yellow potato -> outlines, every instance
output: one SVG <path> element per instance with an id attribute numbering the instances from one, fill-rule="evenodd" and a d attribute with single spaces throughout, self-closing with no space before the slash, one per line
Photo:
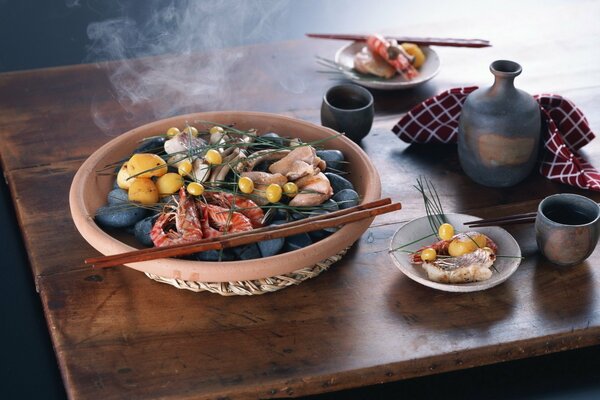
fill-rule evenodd
<path id="1" fill-rule="evenodd" d="M 481 234 L 477 234 L 469 236 L 475 241 L 478 248 L 482 248 L 487 246 L 487 240 L 485 236 Z"/>
<path id="2" fill-rule="evenodd" d="M 184 180 L 182 176 L 177 173 L 167 173 L 156 180 L 156 186 L 160 195 L 162 196 L 172 194 L 178 191 L 184 184 Z"/>
<path id="3" fill-rule="evenodd" d="M 474 242 L 468 241 L 464 241 L 456 239 L 449 244 L 448 251 L 449 255 L 455 257 L 470 253 L 474 251 L 477 247 Z"/>
<path id="4" fill-rule="evenodd" d="M 124 163 L 121 167 L 117 175 L 117 183 L 120 188 L 126 190 L 128 190 L 133 180 L 134 179 L 129 179 L 130 175 L 129 175 L 127 167 L 127 163 Z"/>
<path id="5" fill-rule="evenodd" d="M 451 224 L 447 223 L 443 223 L 445 224 L 440 225 L 438 229 L 438 237 L 443 240 L 450 240 L 454 235 L 454 228 Z"/>
<path id="6" fill-rule="evenodd" d="M 449 245 L 448 250 L 449 255 L 455 257 L 470 253 L 476 250 L 476 249 L 485 247 L 487 243 L 486 237 L 480 234 L 474 233 L 470 233 L 462 235 L 458 238 L 454 239 Z"/>
<path id="7" fill-rule="evenodd" d="M 414 57 L 413 66 L 416 68 L 420 68 L 418 67 L 422 66 L 425 61 L 425 56 L 423 52 L 418 45 L 417 45 L 413 43 L 402 43 L 401 45 L 408 54 Z"/>
<path id="8" fill-rule="evenodd" d="M 127 170 L 130 176 L 134 176 L 137 178 L 149 178 L 155 176 L 161 176 L 167 173 L 168 168 L 166 163 L 162 158 L 155 154 L 147 153 L 139 153 L 133 155 L 127 163 Z"/>
<path id="9" fill-rule="evenodd" d="M 159 198 L 159 192 L 154 182 L 149 178 L 135 178 L 131 184 L 129 188 L 128 197 L 130 201 L 138 202 L 144 204 L 153 204 L 158 202 Z"/>

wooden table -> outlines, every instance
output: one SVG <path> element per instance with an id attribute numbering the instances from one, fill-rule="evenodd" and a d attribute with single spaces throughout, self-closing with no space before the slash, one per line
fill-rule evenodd
<path id="1" fill-rule="evenodd" d="M 85 65 L 0 74 L 0 125 L 2 166 L 12 193 L 25 243 L 66 387 L 70 398 L 243 398 L 294 397 L 386 382 L 600 344 L 600 252 L 574 268 L 555 268 L 542 259 L 537 251 L 531 225 L 510 230 L 521 245 L 525 259 L 510 281 L 480 293 L 454 294 L 431 290 L 412 281 L 395 269 L 386 251 L 391 236 L 403 222 L 424 214 L 420 196 L 412 187 L 418 175 L 428 176 L 438 187 L 446 210 L 486 217 L 533 210 L 542 197 L 559 192 L 580 193 L 600 201 L 600 193 L 587 192 L 549 181 L 536 174 L 511 189 L 489 189 L 474 184 L 461 171 L 454 146 L 410 146 L 396 139 L 389 129 L 411 106 L 444 89 L 465 85 L 489 85 L 492 79 L 486 67 L 496 58 L 511 58 L 524 65 L 516 86 L 531 93 L 557 92 L 571 99 L 585 112 L 594 130 L 600 130 L 598 28 L 593 19 L 600 10 L 599 3 L 586 2 L 577 7 L 558 4 L 538 12 L 535 20 L 525 13 L 514 17 L 508 30 L 502 15 L 447 26 L 448 36 L 457 36 L 485 25 L 494 47 L 480 50 L 437 48 L 444 65 L 438 77 L 422 87 L 402 92 L 373 92 L 376 99 L 375 129 L 361 144 L 380 171 L 384 194 L 404 203 L 402 211 L 378 219 L 339 263 L 318 277 L 291 288 L 263 296 L 225 298 L 213 294 L 184 291 L 151 281 L 139 272 L 123 267 L 97 271 L 83 265 L 82 259 L 97 254 L 76 231 L 69 215 L 68 190 L 75 171 L 94 150 L 120 133 L 163 116 L 177 113 L 223 109 L 256 110 L 280 113 L 318 123 L 321 95 L 335 82 L 317 71 L 312 55 L 332 56 L 340 42 L 304 40 L 254 46 L 180 58 L 185 72 L 216 58 L 240 54 L 244 62 L 231 63 L 217 80 L 217 87 L 198 94 L 189 88 L 202 84 L 202 74 L 183 75 L 190 85 L 173 96 L 162 87 L 149 102 L 119 104 L 119 92 L 112 87 L 107 74 L 116 72 L 123 64 Z M 600 140 L 593 141 L 583 153 L 600 168 Z M 547 20 L 562 17 L 554 30 L 547 28 Z M 415 27 L 415 32 L 425 32 L 426 27 Z"/>

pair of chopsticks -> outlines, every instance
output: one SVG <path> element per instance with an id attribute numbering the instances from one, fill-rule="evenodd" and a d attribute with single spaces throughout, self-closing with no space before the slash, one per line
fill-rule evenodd
<path id="1" fill-rule="evenodd" d="M 398 36 L 393 36 L 383 35 L 388 39 L 393 39 L 400 43 L 407 42 L 425 46 L 431 45 L 453 47 L 466 47 L 475 48 L 490 47 L 491 43 L 487 40 L 479 39 L 467 39 L 445 38 L 437 38 Z M 306 36 L 311 38 L 326 39 L 361 41 L 366 41 L 369 35 L 355 34 L 325 34 L 307 33 Z"/>
<path id="2" fill-rule="evenodd" d="M 392 203 L 390 197 L 361 205 L 279 225 L 273 225 L 248 231 L 225 235 L 220 237 L 207 239 L 176 245 L 144 249 L 113 255 L 89 258 L 84 261 L 98 268 L 111 267 L 128 263 L 138 262 L 171 257 L 181 256 L 209 250 L 217 250 L 304 233 L 343 225 L 401 209 L 401 203 Z"/>
<path id="3" fill-rule="evenodd" d="M 518 214 L 502 217 L 486 219 L 481 219 L 481 220 L 465 222 L 464 225 L 475 228 L 476 227 L 499 226 L 522 224 L 531 223 L 535 222 L 537 212 L 531 212 L 527 213 Z"/>

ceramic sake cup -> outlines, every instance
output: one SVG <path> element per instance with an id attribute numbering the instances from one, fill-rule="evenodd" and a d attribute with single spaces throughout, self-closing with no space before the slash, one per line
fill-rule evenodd
<path id="1" fill-rule="evenodd" d="M 574 194 L 557 194 L 545 198 L 539 205 L 536 217 L 535 230 L 538 248 L 547 260 L 556 265 L 567 266 L 579 264 L 590 256 L 596 247 L 599 238 L 600 228 L 600 205 L 586 197 Z"/>
<path id="2" fill-rule="evenodd" d="M 343 134 L 358 144 L 369 132 L 372 126 L 374 115 L 374 102 L 373 97 L 368 90 L 360 86 L 352 84 L 342 84 L 329 89 L 324 96 L 321 108 L 321 124 Z"/>

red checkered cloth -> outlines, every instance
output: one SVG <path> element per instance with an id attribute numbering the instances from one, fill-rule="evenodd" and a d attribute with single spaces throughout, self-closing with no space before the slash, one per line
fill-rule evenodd
<path id="1" fill-rule="evenodd" d="M 544 148 L 539 172 L 548 179 L 582 188 L 600 191 L 600 173 L 576 151 L 595 138 L 583 113 L 570 101 L 558 95 L 552 94 L 541 94 L 533 97 L 539 103 L 545 125 L 543 140 Z M 458 125 L 461 109 L 468 94 L 478 88 L 476 86 L 451 89 L 428 99 L 410 110 L 392 129 L 399 138 L 408 143 L 453 143 L 457 142 Z"/>

